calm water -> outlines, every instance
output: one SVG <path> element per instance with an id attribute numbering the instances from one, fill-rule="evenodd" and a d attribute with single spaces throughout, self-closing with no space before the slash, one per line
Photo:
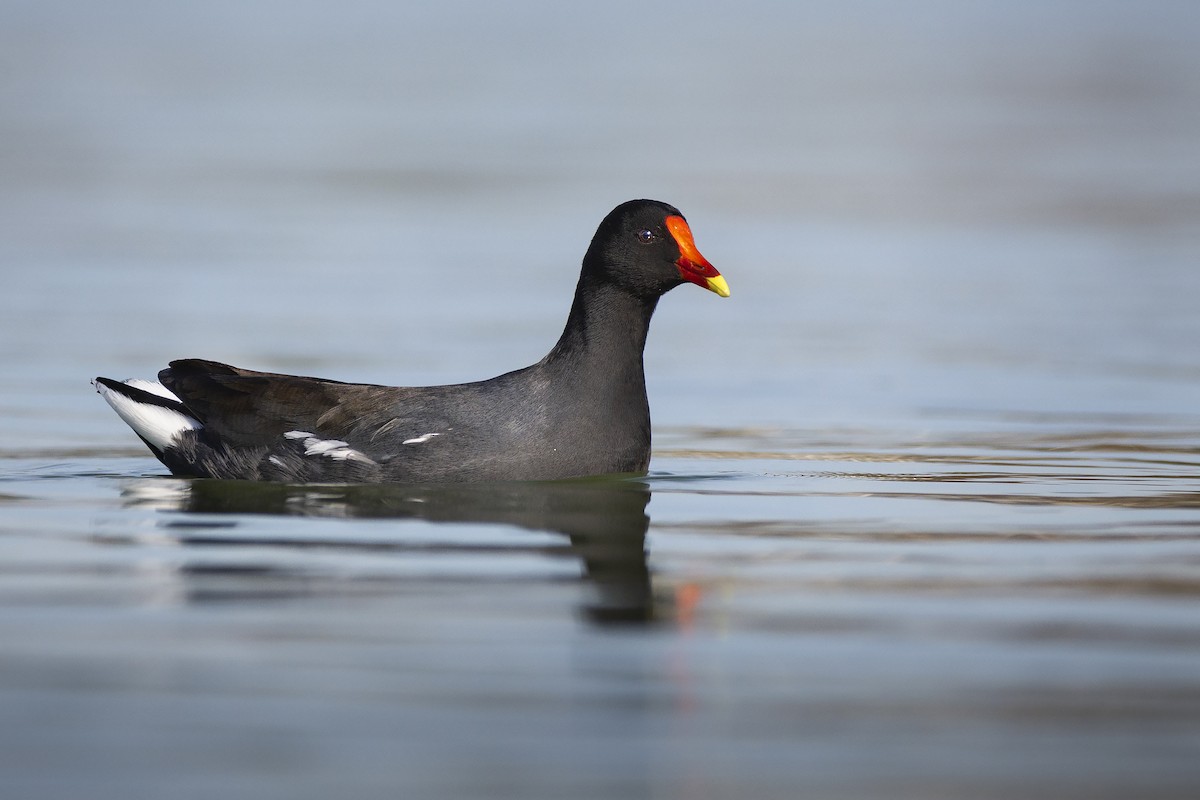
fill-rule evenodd
<path id="1" fill-rule="evenodd" d="M 849 3 L 828 11 L 760 1 L 681 14 L 629 2 L 585 12 L 558 4 L 391 6 L 218 2 L 172 12 L 138 4 L 10 3 L 0 7 L 0 706 L 0 793 L 5 797 L 1054 797 L 1195 797 L 1200 789 L 1200 38 L 1200 13 L 1188 3 Z M 252 367 L 389 383 L 444 383 L 492 375 L 539 359 L 559 333 L 584 247 L 605 211 L 634 195 L 668 199 L 687 213 L 702 251 L 730 280 L 728 301 L 685 286 L 663 299 L 646 352 L 657 447 L 647 479 L 465 487 L 281 487 L 171 479 L 86 384 L 93 375 L 150 376 L 171 357 L 204 356 Z"/>

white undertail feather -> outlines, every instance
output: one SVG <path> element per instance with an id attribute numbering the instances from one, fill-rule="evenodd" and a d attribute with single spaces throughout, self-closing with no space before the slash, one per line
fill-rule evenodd
<path id="1" fill-rule="evenodd" d="M 142 379 L 127 379 L 122 382 L 127 385 L 162 397 L 168 399 L 180 402 L 180 398 L 158 381 L 154 381 Z"/>
<path id="2" fill-rule="evenodd" d="M 119 416 L 140 436 L 157 449 L 164 450 L 177 444 L 179 435 L 190 430 L 198 430 L 203 427 L 202 423 L 187 414 L 159 406 L 140 402 L 96 382 L 97 392 L 105 399 Z M 142 380 L 131 380 L 124 383 L 168 399 L 179 399 L 160 384 Z"/>

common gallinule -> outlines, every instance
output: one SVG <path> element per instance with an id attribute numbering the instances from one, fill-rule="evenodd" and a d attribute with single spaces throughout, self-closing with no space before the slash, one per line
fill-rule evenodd
<path id="1" fill-rule="evenodd" d="M 724 278 L 698 251 L 687 223 L 678 209 L 658 201 L 634 200 L 620 205 L 603 219 L 586 253 L 565 330 L 547 356 L 531 366 L 478 382 L 430 387 L 390 387 L 260 372 L 200 359 L 176 360 L 158 374 L 159 382 L 95 378 L 95 388 L 172 473 L 184 476 L 294 482 L 429 482 L 554 479 L 616 473 L 645 473 L 650 459 L 651 430 L 643 367 L 643 351 L 650 319 L 662 294 L 689 281 L 725 297 L 730 294 Z"/>

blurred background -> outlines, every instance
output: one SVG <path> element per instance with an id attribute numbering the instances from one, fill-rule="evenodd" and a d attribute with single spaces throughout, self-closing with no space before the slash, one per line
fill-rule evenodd
<path id="1" fill-rule="evenodd" d="M 392 383 L 437 383 L 479 378 L 540 359 L 561 331 L 581 256 L 600 218 L 616 203 L 639 195 L 673 202 L 688 215 L 702 252 L 727 275 L 734 295 L 726 301 L 682 289 L 663 299 L 646 357 L 656 424 L 783 425 L 862 420 L 929 426 L 928 416 L 964 413 L 1167 413 L 1196 410 L 1200 393 L 1200 47 L 1200 8 L 1189 2 L 738 2 L 687 7 L 615 1 L 584 10 L 552 2 L 349 3 L 6 2 L 0 8 L 0 267 L 4 279 L 0 435 L 10 443 L 115 443 L 127 435 L 86 386 L 92 375 L 149 376 L 172 357 L 207 357 L 256 368 Z"/>
<path id="2" fill-rule="evenodd" d="M 7 797 L 540 797 L 1189 798 L 1200 781 L 1200 533 L 1200 3 L 1163 0 L 662 3 L 139 1 L 0 0 L 0 710 L 0 793 Z M 657 450 L 646 482 L 503 486 L 498 493 L 234 485 L 172 479 L 87 385 L 92 376 L 150 377 L 172 357 L 204 357 L 260 369 L 393 384 L 437 384 L 483 378 L 537 361 L 560 335 L 587 242 L 612 206 L 637 196 L 669 201 L 687 214 L 700 249 L 730 281 L 729 300 L 684 285 L 661 301 L 645 355 Z"/>

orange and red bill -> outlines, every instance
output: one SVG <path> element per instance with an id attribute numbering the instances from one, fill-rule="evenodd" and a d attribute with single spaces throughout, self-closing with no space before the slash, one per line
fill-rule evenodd
<path id="1" fill-rule="evenodd" d="M 722 297 L 729 297 L 730 293 L 726 280 L 701 254 L 696 246 L 689 225 L 683 217 L 674 215 L 666 217 L 665 223 L 668 230 L 678 245 L 681 255 L 676 264 L 683 279 L 714 292 Z"/>

